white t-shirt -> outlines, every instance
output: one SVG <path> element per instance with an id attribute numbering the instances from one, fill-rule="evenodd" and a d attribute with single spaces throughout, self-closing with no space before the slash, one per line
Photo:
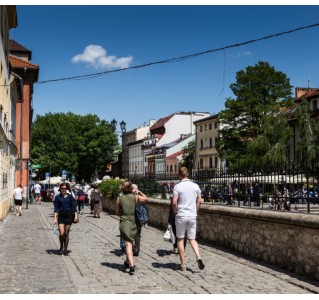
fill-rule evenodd
<path id="1" fill-rule="evenodd" d="M 34 187 L 34 191 L 36 194 L 40 194 L 41 192 L 41 185 L 39 184 L 35 184 Z"/>
<path id="2" fill-rule="evenodd" d="M 183 179 L 183 180 L 174 186 L 173 194 L 178 196 L 177 203 L 177 216 L 197 217 L 197 206 L 196 204 L 198 195 L 201 195 L 201 191 L 198 185 L 190 180 L 191 179 Z"/>
<path id="3" fill-rule="evenodd" d="M 18 187 L 14 189 L 14 199 L 17 200 L 22 200 L 22 188 Z"/>
<path id="4" fill-rule="evenodd" d="M 54 199 L 55 197 L 56 196 L 60 194 L 59 187 L 55 186 L 53 189 L 54 195 Z"/>

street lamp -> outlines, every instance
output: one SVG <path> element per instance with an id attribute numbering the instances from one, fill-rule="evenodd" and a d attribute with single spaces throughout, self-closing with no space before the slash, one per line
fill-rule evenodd
<path id="1" fill-rule="evenodd" d="M 116 130 L 117 122 L 114 118 L 111 122 L 111 125 L 114 132 Z"/>
<path id="2" fill-rule="evenodd" d="M 126 124 L 123 120 L 120 122 L 120 126 L 122 133 L 125 133 L 126 131 Z"/>

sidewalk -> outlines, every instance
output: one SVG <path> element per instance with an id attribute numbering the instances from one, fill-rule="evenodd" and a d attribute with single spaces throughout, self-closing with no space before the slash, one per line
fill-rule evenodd
<path id="1" fill-rule="evenodd" d="M 173 245 L 163 240 L 164 231 L 150 226 L 142 229 L 142 249 L 139 257 L 135 257 L 136 269 L 135 275 L 129 275 L 123 266 L 124 258 L 119 248 L 119 224 L 118 217 L 102 211 L 100 220 L 92 217 L 87 206 L 84 215 L 80 215 L 80 223 L 72 225 L 70 235 L 69 256 L 61 256 L 56 253 L 59 246 L 58 238 L 52 231 L 53 207 L 52 203 L 42 203 L 41 205 L 31 204 L 27 210 L 23 209 L 21 218 L 11 212 L 0 226 L 0 293 L 5 294 L 19 293 L 28 294 L 51 294 L 55 293 L 70 294 L 115 294 L 119 293 L 140 294 L 177 294 L 181 293 L 216 294 L 288 294 L 319 293 L 319 282 L 313 282 L 279 270 L 273 267 L 262 265 L 226 251 L 210 245 L 200 244 L 200 250 L 205 266 L 205 270 L 199 270 L 193 253 L 188 243 L 186 250 L 186 264 L 187 270 L 183 272 L 172 270 L 179 262 L 178 255 L 170 253 Z"/>

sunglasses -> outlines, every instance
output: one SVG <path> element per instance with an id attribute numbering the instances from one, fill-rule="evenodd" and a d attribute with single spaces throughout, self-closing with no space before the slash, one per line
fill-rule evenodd
<path id="1" fill-rule="evenodd" d="M 59 188 L 62 190 L 66 190 L 68 188 Z"/>

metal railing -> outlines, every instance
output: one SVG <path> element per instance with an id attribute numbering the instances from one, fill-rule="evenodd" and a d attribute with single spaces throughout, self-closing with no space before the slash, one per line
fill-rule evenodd
<path id="1" fill-rule="evenodd" d="M 283 211 L 314 213 L 319 213 L 319 162 L 310 162 L 307 167 L 293 163 L 289 163 L 281 165 L 266 164 L 266 166 L 252 166 L 244 168 L 220 169 L 206 169 L 192 170 L 189 177 L 201 187 L 203 202 L 214 205 L 223 205 L 240 207 L 245 208 L 256 208 Z M 169 193 L 175 183 L 179 182 L 178 174 L 157 173 L 147 174 L 143 177 L 138 178 L 139 182 L 156 181 L 162 188 L 162 194 Z M 159 193 L 160 188 L 157 188 L 156 193 Z"/>

